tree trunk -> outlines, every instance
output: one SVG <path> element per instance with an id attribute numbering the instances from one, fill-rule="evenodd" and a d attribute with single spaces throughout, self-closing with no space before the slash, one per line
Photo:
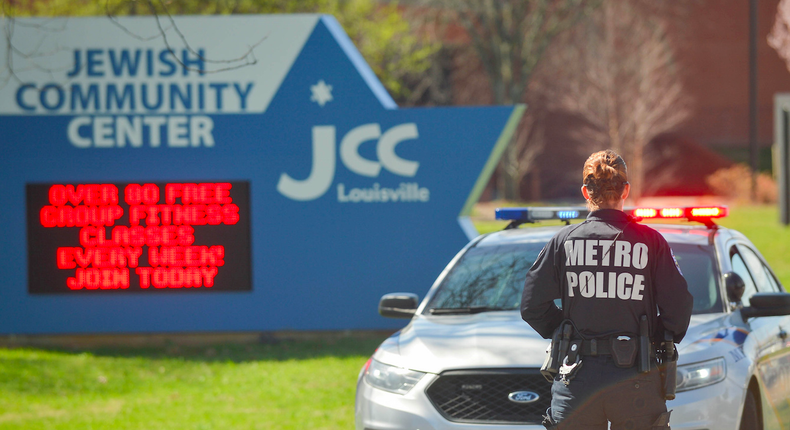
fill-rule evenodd
<path id="1" fill-rule="evenodd" d="M 511 201 L 520 200 L 520 178 L 518 166 L 519 162 L 518 157 L 516 141 L 518 134 L 515 132 L 505 152 L 504 163 L 506 168 L 502 170 L 505 174 L 505 180 L 508 184 L 507 189 L 506 199 Z"/>
<path id="2" fill-rule="evenodd" d="M 604 51 L 611 62 L 605 66 L 611 71 L 606 74 L 607 107 L 608 119 L 608 132 L 610 140 L 611 149 L 620 154 L 622 151 L 622 145 L 620 133 L 620 122 L 618 116 L 618 105 L 615 87 L 617 83 L 615 82 L 616 74 L 611 72 L 613 66 L 611 61 L 616 54 L 615 40 L 614 15 L 613 5 L 610 1 L 604 4 L 606 37 L 605 41 L 606 45 Z"/>
<path id="3" fill-rule="evenodd" d="M 631 167 L 629 170 L 629 181 L 631 185 L 631 190 L 630 194 L 635 205 L 642 196 L 644 176 L 644 165 L 643 161 L 644 143 L 643 141 L 634 142 L 633 149 L 633 157 L 631 163 Z"/>
<path id="4" fill-rule="evenodd" d="M 542 199 L 541 190 L 541 170 L 539 166 L 535 165 L 532 169 L 530 176 L 530 200 L 534 201 L 538 201 Z"/>

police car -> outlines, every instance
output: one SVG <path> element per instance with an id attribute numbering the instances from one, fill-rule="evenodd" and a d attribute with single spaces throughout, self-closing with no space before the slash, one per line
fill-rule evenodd
<path id="1" fill-rule="evenodd" d="M 521 319 L 519 308 L 525 275 L 542 248 L 560 227 L 513 228 L 522 223 L 551 219 L 569 220 L 586 218 L 586 208 L 513 208 L 497 210 L 497 218 L 512 221 L 506 230 L 479 236 L 462 249 L 443 271 L 420 304 L 415 293 L 385 294 L 378 305 L 382 316 L 411 319 L 408 325 L 383 342 L 361 370 L 356 391 L 355 420 L 357 430 L 434 429 L 542 429 L 541 418 L 550 404 L 550 385 L 539 372 L 549 341 L 543 339 Z M 727 207 L 630 208 L 631 214 L 646 219 L 669 218 L 699 221 L 704 225 L 694 223 L 650 225 L 667 238 L 694 299 L 692 322 L 679 350 L 676 399 L 668 402 L 672 429 L 790 429 L 790 297 L 753 244 L 740 232 L 717 226 L 712 220 L 727 215 Z"/>

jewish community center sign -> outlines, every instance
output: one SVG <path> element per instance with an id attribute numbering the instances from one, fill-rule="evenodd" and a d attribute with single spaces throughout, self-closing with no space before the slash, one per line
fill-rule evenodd
<path id="1" fill-rule="evenodd" d="M 171 24 L 151 17 L 16 19 L 0 45 L 0 120 L 2 204 L 0 208 L 0 334 L 373 329 L 397 327 L 400 323 L 377 316 L 377 303 L 382 294 L 395 291 L 426 292 L 448 261 L 475 233 L 467 217 L 522 114 L 523 107 L 399 109 L 333 17 L 319 15 L 176 17 Z"/>

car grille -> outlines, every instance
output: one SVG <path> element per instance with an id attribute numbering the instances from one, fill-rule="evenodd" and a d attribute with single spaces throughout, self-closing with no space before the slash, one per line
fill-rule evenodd
<path id="1" fill-rule="evenodd" d="M 483 423 L 500 423 L 539 424 L 551 402 L 551 386 L 540 373 L 538 369 L 499 369 L 495 370 L 478 370 L 448 371 L 441 374 L 426 390 L 427 395 L 435 407 L 446 419 L 456 422 Z M 538 394 L 539 398 L 531 403 L 516 403 L 508 399 L 509 394 L 518 391 L 528 391 Z"/>

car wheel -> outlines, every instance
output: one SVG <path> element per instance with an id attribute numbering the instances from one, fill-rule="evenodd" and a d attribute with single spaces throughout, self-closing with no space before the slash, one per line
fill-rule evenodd
<path id="1" fill-rule="evenodd" d="M 752 390 L 748 390 L 745 398 L 742 419 L 738 430 L 761 430 L 760 419 L 758 415 L 758 411 L 755 397 Z"/>

